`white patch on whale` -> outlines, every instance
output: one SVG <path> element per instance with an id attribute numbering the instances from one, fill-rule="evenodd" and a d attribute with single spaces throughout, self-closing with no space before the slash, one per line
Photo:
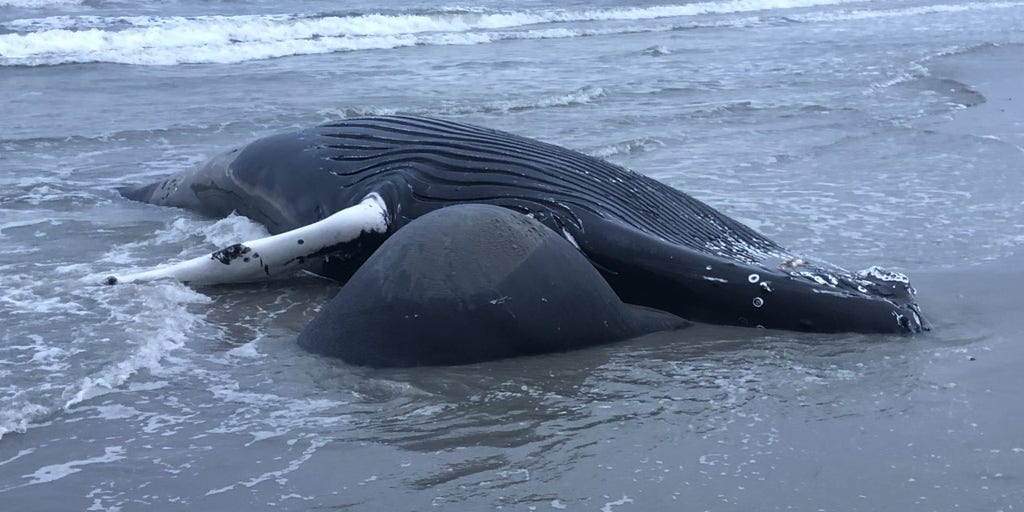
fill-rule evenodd
<path id="1" fill-rule="evenodd" d="M 389 224 L 386 204 L 378 194 L 373 193 L 367 196 L 358 204 L 340 211 L 320 221 L 289 231 L 268 237 L 231 245 L 207 255 L 141 272 L 124 275 L 114 275 L 103 280 L 107 284 L 112 284 L 171 279 L 192 284 L 213 284 L 250 282 L 299 270 L 312 261 L 312 256 L 327 251 L 332 247 L 353 241 L 366 233 L 386 233 Z"/>

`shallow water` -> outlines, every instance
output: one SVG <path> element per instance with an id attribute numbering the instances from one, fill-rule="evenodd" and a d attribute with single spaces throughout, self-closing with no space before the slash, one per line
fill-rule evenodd
<path id="1" fill-rule="evenodd" d="M 300 2 L 194 2 L 143 3 L 0 0 L 0 435 L 0 500 L 13 510 L 373 509 L 654 510 L 1017 510 L 1024 507 L 1024 449 L 1020 331 L 1014 321 L 1024 294 L 1024 99 L 1020 95 L 1024 57 L 1024 2 L 849 1 L 654 2 L 478 2 L 470 6 L 423 1 L 382 9 L 371 3 Z M 798 334 L 705 326 L 582 351 L 451 368 L 369 370 L 303 353 L 294 337 L 336 289 L 318 278 L 194 290 L 172 283 L 107 288 L 93 285 L 107 271 L 147 267 L 260 235 L 262 228 L 238 216 L 218 221 L 120 199 L 117 186 L 160 178 L 255 137 L 352 115 L 396 112 L 438 115 L 508 130 L 597 155 L 666 181 L 793 248 L 853 269 L 879 264 L 911 274 L 934 331 L 918 337 Z"/>

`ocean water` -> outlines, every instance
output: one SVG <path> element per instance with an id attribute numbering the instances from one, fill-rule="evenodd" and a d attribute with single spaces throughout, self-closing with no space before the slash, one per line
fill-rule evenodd
<path id="1" fill-rule="evenodd" d="M 1018 321 L 1024 284 L 1024 2 L 951 0 L 477 1 L 353 2 L 0 0 L 0 502 L 4 510 L 637 510 L 1011 511 L 1024 509 L 1024 337 Z M 173 283 L 100 287 L 100 276 L 193 256 L 264 232 L 245 218 L 212 219 L 120 199 L 115 187 L 154 180 L 257 137 L 358 114 L 413 113 L 448 117 L 527 135 L 611 160 L 676 186 L 794 249 L 854 269 L 879 264 L 910 274 L 934 331 L 915 337 L 803 334 L 704 326 L 581 351 L 450 368 L 368 370 L 302 352 L 294 337 L 337 288 L 306 276 L 253 286 L 192 289 Z"/>

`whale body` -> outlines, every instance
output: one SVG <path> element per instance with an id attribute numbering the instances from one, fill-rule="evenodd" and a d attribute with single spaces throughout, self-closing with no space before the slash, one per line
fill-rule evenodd
<path id="1" fill-rule="evenodd" d="M 814 332 L 914 333 L 928 328 L 914 299 L 915 292 L 906 276 L 874 267 L 857 273 L 795 253 L 687 194 L 632 170 L 561 147 L 504 132 L 447 120 L 409 116 L 378 116 L 348 119 L 299 131 L 269 136 L 214 157 L 204 165 L 156 183 L 122 190 L 125 197 L 158 205 L 177 206 L 217 218 L 235 211 L 265 225 L 272 234 L 284 237 L 298 229 L 310 229 L 363 203 L 379 214 L 380 220 L 343 220 L 357 232 L 337 239 L 337 243 L 304 248 L 288 262 L 299 261 L 303 268 L 345 283 L 387 240 L 421 217 L 451 205 L 479 204 L 500 207 L 529 217 L 572 245 L 625 303 L 656 309 L 691 321 Z M 262 273 L 273 273 L 269 264 Z"/>

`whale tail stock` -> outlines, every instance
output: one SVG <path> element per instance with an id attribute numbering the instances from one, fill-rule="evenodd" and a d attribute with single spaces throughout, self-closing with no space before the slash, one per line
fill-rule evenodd
<path id="1" fill-rule="evenodd" d="M 224 217 L 236 209 L 228 201 L 218 200 L 217 196 L 233 197 L 238 194 L 237 185 L 232 178 L 231 165 L 241 150 L 237 148 L 215 155 L 204 163 L 174 174 L 162 180 L 139 186 L 124 186 L 117 189 L 121 196 L 131 200 L 161 206 L 179 207 L 212 218 Z"/>

